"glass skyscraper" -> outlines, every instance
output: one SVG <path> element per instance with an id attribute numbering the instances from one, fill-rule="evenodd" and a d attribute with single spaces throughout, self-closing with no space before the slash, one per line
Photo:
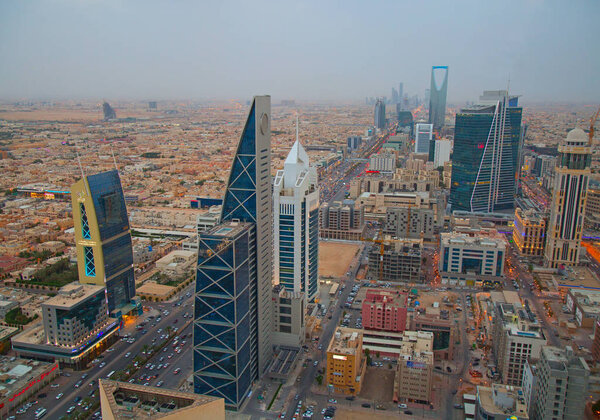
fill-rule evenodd
<path id="1" fill-rule="evenodd" d="M 486 91 L 480 99 L 482 104 L 461 110 L 456 116 L 454 146 L 452 158 L 452 171 L 450 201 L 453 210 L 461 210 L 477 212 L 491 212 L 514 208 L 516 180 L 519 174 L 519 149 L 521 142 L 521 126 L 522 108 L 518 106 L 516 97 L 509 97 L 507 91 Z"/>
<path id="2" fill-rule="evenodd" d="M 125 201 L 119 175 L 117 169 L 93 175 L 85 176 L 72 186 L 71 190 L 79 279 L 80 283 L 106 286 L 109 311 L 116 315 L 127 306 L 135 295 L 132 243 Z"/>
<path id="3" fill-rule="evenodd" d="M 386 116 L 385 103 L 382 99 L 378 98 L 375 105 L 374 112 L 374 125 L 376 128 L 383 129 L 385 128 L 386 120 Z"/>
<path id="4" fill-rule="evenodd" d="M 315 167 L 309 165 L 309 157 L 297 138 L 285 161 L 284 169 L 277 172 L 273 188 L 274 218 L 274 283 L 283 285 L 287 291 L 296 292 L 303 292 L 308 302 L 313 302 L 318 293 L 318 236 L 319 192 L 317 184 L 317 172 Z"/>
<path id="5" fill-rule="evenodd" d="M 236 151 L 222 205 L 221 224 L 200 235 L 195 298 L 194 345 L 194 392 L 223 397 L 228 408 L 239 409 L 251 383 L 265 371 L 272 358 L 272 295 L 272 205 L 270 161 L 270 96 L 258 96 L 254 99 Z"/>
<path id="6" fill-rule="evenodd" d="M 448 66 L 432 66 L 431 81 L 429 97 L 429 123 L 433 125 L 435 130 L 439 130 L 445 123 L 445 118 L 447 91 L 448 77 Z M 436 74 L 442 72 L 443 72 L 443 79 L 440 85 L 436 79 Z"/>

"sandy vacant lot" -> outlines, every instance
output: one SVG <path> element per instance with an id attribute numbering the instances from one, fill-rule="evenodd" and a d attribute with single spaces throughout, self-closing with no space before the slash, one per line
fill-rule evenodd
<path id="1" fill-rule="evenodd" d="M 362 398 L 380 403 L 384 403 L 392 401 L 393 397 L 393 389 L 395 373 L 395 369 L 388 369 L 388 365 L 384 364 L 384 368 L 367 367 L 363 384 L 361 389 L 360 396 Z"/>
<path id="2" fill-rule="evenodd" d="M 341 277 L 346 273 L 353 257 L 359 249 L 359 245 L 346 243 L 328 241 L 328 242 L 319 242 L 319 272 L 320 276 L 328 277 L 326 276 Z"/>

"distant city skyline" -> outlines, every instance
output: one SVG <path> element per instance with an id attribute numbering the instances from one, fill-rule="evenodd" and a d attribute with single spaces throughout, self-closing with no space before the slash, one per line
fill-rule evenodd
<path id="1" fill-rule="evenodd" d="M 55 0 L 50 2 L 1 2 L 0 7 L 0 49 L 5 65 L 0 67 L 0 100 L 75 99 L 140 100 L 245 98 L 261 92 L 272 95 L 275 105 L 280 99 L 362 101 L 367 97 L 388 96 L 392 87 L 404 82 L 404 94 L 423 96 L 429 85 L 431 65 L 444 64 L 452 69 L 448 87 L 448 104 L 461 103 L 476 97 L 483 89 L 506 89 L 510 77 L 510 90 L 522 94 L 524 102 L 590 102 L 600 98 L 600 61 L 594 41 L 600 34 L 595 18 L 600 12 L 599 2 L 515 1 L 493 3 L 469 1 L 449 4 L 440 0 L 428 3 L 381 1 L 375 8 L 371 3 L 325 4 L 314 1 L 291 4 L 258 0 L 249 4 L 238 1 L 196 4 L 186 1 L 168 5 L 156 1 L 140 2 Z"/>

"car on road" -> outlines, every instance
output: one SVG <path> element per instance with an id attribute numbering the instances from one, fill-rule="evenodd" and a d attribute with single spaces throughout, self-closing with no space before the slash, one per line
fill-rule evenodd
<path id="1" fill-rule="evenodd" d="M 58 388 L 60 385 L 61 384 L 51 384 L 51 388 Z"/>
<path id="2" fill-rule="evenodd" d="M 129 358 L 131 354 L 131 352 L 127 352 L 125 355 L 125 358 Z"/>
<path id="3" fill-rule="evenodd" d="M 164 381 L 160 380 L 162 381 L 160 381 L 155 385 L 158 387 L 162 387 L 162 386 L 164 383 Z"/>
<path id="4" fill-rule="evenodd" d="M 314 367 L 315 366 L 317 366 L 319 362 L 316 360 L 313 362 Z"/>
<path id="5" fill-rule="evenodd" d="M 68 408 L 67 411 L 68 414 L 72 413 L 75 409 L 76 407 L 74 406 L 72 406 Z"/>
<path id="6" fill-rule="evenodd" d="M 328 402 L 333 404 L 337 403 L 337 400 L 333 399 L 329 399 Z"/>
<path id="7" fill-rule="evenodd" d="M 365 408 L 369 408 L 372 406 L 368 403 L 362 403 L 361 406 Z"/>
<path id="8" fill-rule="evenodd" d="M 346 397 L 346 400 L 353 401 L 355 400 L 355 396 L 350 396 Z"/>
<path id="9" fill-rule="evenodd" d="M 398 408 L 401 409 L 406 409 L 409 407 L 405 404 L 398 404 Z"/>
<path id="10" fill-rule="evenodd" d="M 176 368 L 174 371 L 174 374 L 179 374 L 181 370 L 180 368 Z"/>
<path id="11" fill-rule="evenodd" d="M 63 393 L 59 393 L 56 397 L 57 400 L 61 399 L 64 394 Z"/>
<path id="12" fill-rule="evenodd" d="M 413 414 L 412 411 L 408 410 L 406 410 L 405 409 L 404 414 L 408 415 L 412 415 Z"/>

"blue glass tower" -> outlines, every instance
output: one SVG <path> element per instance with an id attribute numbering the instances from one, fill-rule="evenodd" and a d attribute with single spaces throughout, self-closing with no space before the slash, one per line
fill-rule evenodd
<path id="1" fill-rule="evenodd" d="M 239 409 L 251 385 L 267 368 L 272 358 L 272 342 L 271 337 L 273 320 L 271 295 L 272 273 L 272 216 L 270 154 L 270 96 L 259 96 L 254 99 L 236 151 L 222 205 L 221 224 L 200 236 L 196 283 L 194 337 L 194 391 L 198 393 L 223 397 L 229 409 Z"/>
<path id="2" fill-rule="evenodd" d="M 130 304 L 131 299 L 135 296 L 132 243 L 125 201 L 118 171 L 113 170 L 84 177 L 72 186 L 72 201 L 79 276 L 80 283 L 106 286 L 109 310 L 115 315 Z"/>
<path id="3" fill-rule="evenodd" d="M 521 126 L 522 108 L 518 107 L 514 97 L 509 97 L 506 91 L 486 92 L 481 98 L 482 104 L 461 110 L 456 116 L 450 201 L 453 210 L 463 210 L 477 212 L 491 212 L 514 208 L 515 190 L 519 167 L 519 149 L 521 142 Z"/>

